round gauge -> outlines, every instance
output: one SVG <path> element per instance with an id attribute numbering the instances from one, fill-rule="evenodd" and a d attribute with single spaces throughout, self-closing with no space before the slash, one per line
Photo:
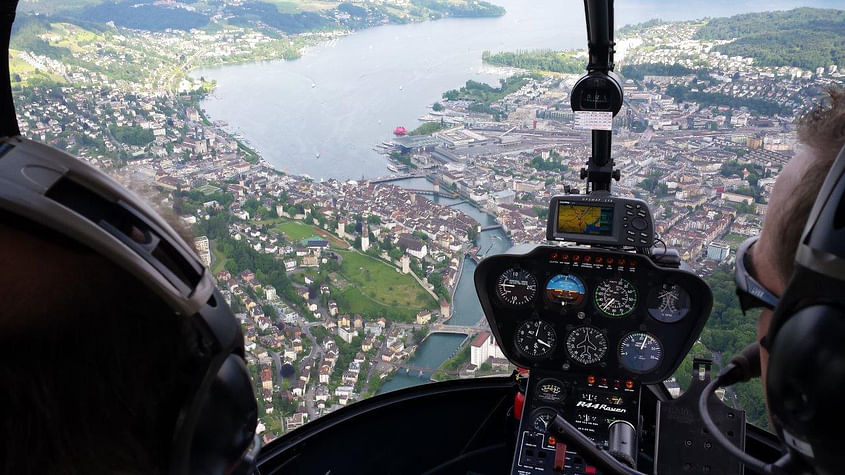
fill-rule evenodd
<path id="1" fill-rule="evenodd" d="M 548 403 L 558 403 L 562 401 L 565 396 L 565 389 L 563 383 L 555 379 L 549 378 L 540 381 L 537 386 L 537 393 L 536 398 L 541 401 Z"/>
<path id="2" fill-rule="evenodd" d="M 533 274 L 527 271 L 516 268 L 510 268 L 501 274 L 498 279 L 496 285 L 496 293 L 502 302 L 515 306 L 524 305 L 533 300 L 537 293 L 537 281 Z"/>
<path id="3" fill-rule="evenodd" d="M 552 325 L 542 320 L 534 319 L 525 321 L 519 326 L 515 335 L 515 343 L 518 350 L 527 356 L 534 358 L 539 358 L 550 354 L 556 345 L 556 333 Z"/>
<path id="4" fill-rule="evenodd" d="M 548 426 L 558 414 L 556 410 L 546 407 L 542 407 L 535 410 L 531 414 L 531 426 L 536 432 L 545 433 Z"/>
<path id="5" fill-rule="evenodd" d="M 618 278 L 614 279 L 607 279 L 598 284 L 594 293 L 594 302 L 597 308 L 606 315 L 612 317 L 622 317 L 632 312 L 635 308 L 638 302 L 638 293 L 635 287 L 630 282 L 623 278 Z"/>
<path id="6" fill-rule="evenodd" d="M 627 335 L 621 340 L 619 348 L 619 359 L 621 364 L 628 370 L 639 373 L 645 373 L 654 370 L 660 363 L 662 359 L 662 347 L 659 341 L 653 336 L 644 332 L 634 332 Z"/>
<path id="7" fill-rule="evenodd" d="M 608 348 L 606 336 L 599 330 L 590 326 L 583 326 L 574 329 L 569 334 L 566 340 L 566 349 L 572 359 L 583 365 L 590 365 L 601 361 L 604 357 Z"/>
<path id="8" fill-rule="evenodd" d="M 661 286 L 653 288 L 649 295 L 647 302 L 648 313 L 655 319 L 664 323 L 674 323 L 680 321 L 688 312 L 691 306 L 690 297 L 686 290 L 678 284 L 670 283 L 663 283 Z"/>
<path id="9" fill-rule="evenodd" d="M 545 294 L 548 301 L 563 306 L 577 306 L 582 304 L 584 300 L 586 292 L 586 288 L 581 279 L 574 275 L 570 274 L 558 274 L 551 278 L 546 285 Z"/>

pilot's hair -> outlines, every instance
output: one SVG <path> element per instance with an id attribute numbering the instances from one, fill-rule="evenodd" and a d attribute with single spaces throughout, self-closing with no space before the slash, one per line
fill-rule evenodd
<path id="1" fill-rule="evenodd" d="M 134 277 L 90 249 L 27 220 L 0 212 L 0 401 L 0 473 L 35 474 L 161 473 L 165 470 L 174 423 L 184 397 L 196 383 L 195 368 L 202 363 L 192 360 L 187 344 L 191 330 L 186 318 L 179 318 Z"/>
<path id="2" fill-rule="evenodd" d="M 782 210 L 769 210 L 766 217 L 777 214 L 779 220 L 776 230 L 782 238 L 774 240 L 775 251 L 773 263 L 784 283 L 788 282 L 794 269 L 794 258 L 802 232 L 821 186 L 838 153 L 845 143 L 845 89 L 839 87 L 829 89 L 825 99 L 797 120 L 799 142 L 804 146 L 809 148 L 813 156 L 812 164 L 805 169 L 800 178 L 800 185 L 796 186 L 792 197 Z"/>

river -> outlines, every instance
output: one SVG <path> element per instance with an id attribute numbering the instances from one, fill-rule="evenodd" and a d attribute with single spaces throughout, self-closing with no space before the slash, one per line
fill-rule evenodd
<path id="1" fill-rule="evenodd" d="M 494 83 L 506 73 L 481 64 L 481 52 L 544 48 L 557 49 L 584 48 L 586 41 L 583 2 L 570 0 L 493 0 L 507 9 L 507 14 L 499 18 L 471 19 L 452 19 L 404 25 L 391 25 L 368 29 L 309 49 L 299 60 L 266 62 L 205 69 L 192 73 L 217 82 L 215 91 L 201 103 L 209 118 L 227 122 L 226 130 L 243 138 L 271 164 L 282 171 L 318 178 L 367 178 L 388 174 L 385 157 L 373 151 L 373 147 L 390 138 L 393 128 L 401 124 L 410 129 L 418 124 L 417 118 L 447 90 L 459 87 L 469 79 Z M 671 2 L 656 0 L 616 1 L 616 25 L 644 22 L 649 19 L 682 20 L 802 6 L 829 7 L 842 5 L 832 0 L 802 1 L 780 0 L 771 1 L 723 0 Z M 483 316 L 472 281 L 475 264 L 467 260 L 454 297 L 452 324 L 473 325 Z M 412 365 L 435 368 L 450 356 L 464 339 L 459 335 L 437 334 L 428 338 L 411 361 Z M 481 233 L 478 243 L 484 256 L 504 252 L 511 243 L 500 229 Z M 429 378 L 398 373 L 380 392 L 423 383 Z M 466 203 L 455 206 L 483 224 L 494 224 L 493 218 Z M 396 184 L 416 188 L 431 188 L 431 184 L 421 178 Z M 453 204 L 457 200 L 435 199 L 444 204 Z"/>

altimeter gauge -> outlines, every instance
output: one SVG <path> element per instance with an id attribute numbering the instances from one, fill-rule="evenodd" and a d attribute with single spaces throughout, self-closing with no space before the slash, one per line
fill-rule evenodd
<path id="1" fill-rule="evenodd" d="M 690 296 L 684 288 L 678 284 L 672 283 L 663 283 L 661 286 L 653 288 L 649 295 L 647 302 L 648 313 L 655 319 L 664 323 L 674 323 L 679 321 L 684 318 L 690 309 L 691 305 L 690 300 Z"/>
<path id="2" fill-rule="evenodd" d="M 612 317 L 622 317 L 627 315 L 633 311 L 636 307 L 638 302 L 638 293 L 634 285 L 624 278 L 612 278 L 602 281 L 596 288 L 594 294 L 594 303 L 599 310 L 606 315 Z"/>
<path id="3" fill-rule="evenodd" d="M 523 354 L 532 358 L 540 358 L 549 355 L 555 349 L 557 336 L 553 326 L 547 322 L 537 319 L 531 319 L 523 322 L 518 328 L 515 335 L 515 347 Z"/>
<path id="4" fill-rule="evenodd" d="M 566 342 L 566 349 L 572 360 L 584 365 L 590 365 L 600 362 L 604 357 L 608 348 L 606 336 L 599 329 L 589 326 L 581 326 L 571 331 L 567 337 Z"/>
<path id="5" fill-rule="evenodd" d="M 623 367 L 633 372 L 640 373 L 646 373 L 651 371 L 658 367 L 662 360 L 662 345 L 655 337 L 648 333 L 642 332 L 634 332 L 628 334 L 621 340 L 619 348 L 619 360 Z"/>
<path id="6" fill-rule="evenodd" d="M 525 270 L 517 268 L 510 268 L 502 273 L 499 277 L 496 283 L 496 294 L 501 301 L 513 306 L 518 306 L 526 304 L 532 301 L 537 294 L 537 281 L 533 274 Z"/>

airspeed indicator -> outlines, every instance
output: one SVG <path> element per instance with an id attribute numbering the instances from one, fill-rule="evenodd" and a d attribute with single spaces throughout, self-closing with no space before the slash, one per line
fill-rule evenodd
<path id="1" fill-rule="evenodd" d="M 638 293 L 636 288 L 627 280 L 623 278 L 616 278 L 614 279 L 607 279 L 598 284 L 594 293 L 594 302 L 596 306 L 601 312 L 610 317 L 622 317 L 627 315 L 633 311 L 636 307 L 638 302 Z"/>

